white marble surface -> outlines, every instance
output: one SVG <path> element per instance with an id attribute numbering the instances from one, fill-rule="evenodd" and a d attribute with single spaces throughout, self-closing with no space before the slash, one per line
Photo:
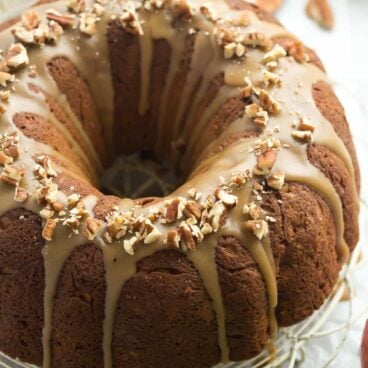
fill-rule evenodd
<path id="1" fill-rule="evenodd" d="M 323 61 L 336 90 L 346 109 L 353 133 L 362 169 L 362 200 L 368 203 L 368 178 L 367 174 L 368 152 L 368 10 L 368 0 L 331 0 L 335 11 L 336 19 L 336 27 L 330 32 L 322 30 L 304 15 L 304 0 L 285 0 L 285 4 L 278 14 L 284 25 L 297 35 L 307 44 L 316 50 Z M 346 342 L 341 352 L 331 366 L 338 368 L 352 368 L 359 367 L 359 349 L 363 326 L 368 317 L 366 312 L 351 328 Z M 307 345 L 305 361 L 298 366 L 302 368 L 315 368 L 323 367 L 330 356 L 335 350 L 342 334 L 335 334 L 327 338 L 312 340 Z M 360 314 L 368 305 L 368 267 L 366 262 L 355 274 L 353 278 L 353 314 Z M 338 326 L 346 320 L 348 303 L 342 301 L 325 328 L 328 329 Z M 365 254 L 368 241 L 368 211 L 366 206 L 362 204 L 361 228 L 362 234 L 361 246 Z M 6 16 L 5 8 L 16 6 L 25 0 L 0 0 L 0 20 Z"/>

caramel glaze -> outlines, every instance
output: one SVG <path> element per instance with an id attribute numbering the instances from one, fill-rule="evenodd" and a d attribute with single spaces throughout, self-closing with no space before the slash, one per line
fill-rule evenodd
<path id="1" fill-rule="evenodd" d="M 328 148 L 343 160 L 354 178 L 352 162 L 347 150 L 331 125 L 321 114 L 313 101 L 312 85 L 320 80 L 329 83 L 326 75 L 314 65 L 297 62 L 289 56 L 279 59 L 279 70 L 283 83 L 281 87 L 272 89 L 273 97 L 281 103 L 282 111 L 271 117 L 267 128 L 256 137 L 238 139 L 218 153 L 213 154 L 223 141 L 235 133 L 255 129 L 252 121 L 245 116 L 234 120 L 214 139 L 198 150 L 204 132 L 211 127 L 211 119 L 227 101 L 238 96 L 247 76 L 256 87 L 262 78 L 264 50 L 249 49 L 246 58 L 226 60 L 212 33 L 214 24 L 196 11 L 190 22 L 174 23 L 171 12 L 138 10 L 139 17 L 142 21 L 143 35 L 139 37 L 141 71 L 139 111 L 143 116 L 151 107 L 150 95 L 151 71 L 154 40 L 165 40 L 171 47 L 171 59 L 159 108 L 156 151 L 160 154 L 166 154 L 167 132 L 170 132 L 169 142 L 184 139 L 187 143 L 185 154 L 174 154 L 172 158 L 175 163 L 191 173 L 186 183 L 175 191 L 169 198 L 186 197 L 189 189 L 195 187 L 205 198 L 218 186 L 220 176 L 228 180 L 234 171 L 243 172 L 256 166 L 255 156 L 250 151 L 258 140 L 269 137 L 270 132 L 289 148 L 280 148 L 273 172 L 284 172 L 288 181 L 299 182 L 307 185 L 324 198 L 335 218 L 337 237 L 337 251 L 342 263 L 348 259 L 349 252 L 343 236 L 344 226 L 341 201 L 329 180 L 308 161 L 307 146 L 292 137 L 292 122 L 303 116 L 309 116 L 315 127 L 313 141 Z M 36 65 L 37 77 L 32 80 L 24 69 L 16 73 L 19 82 L 11 96 L 7 110 L 1 117 L 0 134 L 17 131 L 12 118 L 20 111 L 44 116 L 63 136 L 80 159 L 92 169 L 95 181 L 103 166 L 89 138 L 47 69 L 47 63 L 55 57 L 65 57 L 75 65 L 82 78 L 87 81 L 93 95 L 99 116 L 103 118 L 106 145 L 113 154 L 114 100 L 108 53 L 108 47 L 105 34 L 112 15 L 119 14 L 119 7 L 111 6 L 98 24 L 96 36 L 89 38 L 81 36 L 76 29 L 67 30 L 58 44 L 29 50 L 30 64 Z M 238 197 L 238 205 L 230 211 L 224 225 L 217 233 L 205 237 L 196 250 L 187 251 L 187 256 L 198 271 L 212 301 L 218 324 L 218 337 L 224 363 L 230 359 L 225 324 L 226 319 L 215 259 L 217 237 L 230 235 L 238 238 L 255 260 L 267 286 L 269 309 L 269 322 L 270 336 L 274 336 L 278 328 L 274 312 L 277 304 L 277 288 L 275 264 L 268 236 L 260 241 L 250 232 L 243 229 L 243 206 L 254 199 L 251 189 L 256 178 L 232 192 Z M 100 232 L 94 242 L 103 250 L 107 290 L 106 296 L 103 347 L 105 368 L 112 367 L 111 343 L 115 312 L 119 295 L 124 284 L 136 271 L 136 262 L 166 247 L 163 239 L 169 230 L 175 229 L 176 223 L 168 225 L 157 224 L 161 237 L 152 244 L 138 248 L 133 256 L 123 251 L 123 240 L 107 243 Z M 44 327 L 43 332 L 44 368 L 51 367 L 50 337 L 52 326 L 53 301 L 59 275 L 67 258 L 76 247 L 88 242 L 84 235 L 70 234 L 70 229 L 59 225 L 52 240 L 43 249 L 46 274 L 46 286 L 44 300 Z M 50 155 L 65 163 L 68 168 L 56 165 L 56 171 L 67 173 L 87 182 L 91 179 L 70 160 L 50 146 L 26 136 L 20 132 L 21 154 L 16 166 L 24 167 L 26 173 L 21 184 L 32 194 L 37 187 L 33 177 L 34 156 L 40 154 Z M 294 38 L 282 26 L 260 21 L 252 11 L 232 11 L 226 1 L 211 1 L 215 11 L 231 23 L 243 17 L 249 18 L 250 26 L 240 28 L 240 32 L 258 31 L 271 38 L 282 37 Z M 73 136 L 50 111 L 42 94 L 32 92 L 29 87 L 30 82 L 42 89 L 55 99 L 77 128 L 79 137 Z M 20 205 L 38 214 L 41 208 L 33 196 L 24 205 L 14 202 L 14 189 L 2 183 L 0 191 L 2 214 Z M 182 55 L 189 36 L 195 42 L 185 85 L 173 86 L 176 74 L 180 72 Z M 134 208 L 137 216 L 150 214 L 161 206 L 165 199 L 140 206 L 130 200 L 122 200 L 118 206 L 123 212 Z M 213 80 L 220 76 L 223 80 L 216 95 L 207 105 L 199 120 L 194 114 Z M 182 88 L 181 98 L 174 117 L 167 115 L 171 88 Z M 94 216 L 93 208 L 98 200 L 94 195 L 83 198 L 90 217 Z M 13 37 L 8 28 L 0 34 L 0 43 L 3 47 L 11 44 Z M 56 1 L 51 7 L 63 13 L 68 12 L 64 1 Z M 49 5 L 36 6 L 37 13 L 43 14 Z M 193 2 L 196 7 L 205 2 L 197 0 Z M 66 204 L 66 196 L 61 195 L 60 201 Z M 78 141 L 83 141 L 84 151 Z M 193 152 L 200 152 L 194 159 Z"/>

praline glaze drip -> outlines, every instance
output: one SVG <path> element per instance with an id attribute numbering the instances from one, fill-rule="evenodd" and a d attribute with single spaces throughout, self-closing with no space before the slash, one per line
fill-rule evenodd
<path id="1" fill-rule="evenodd" d="M 262 61 L 266 50 L 249 48 L 245 58 L 226 59 L 213 31 L 215 24 L 197 10 L 205 1 L 193 1 L 196 10 L 189 22 L 176 18 L 172 7 L 151 11 L 137 7 L 137 13 L 142 25 L 143 34 L 139 35 L 140 55 L 140 97 L 138 111 L 144 116 L 151 108 L 150 94 L 154 40 L 165 40 L 171 47 L 170 64 L 159 108 L 157 147 L 158 154 L 164 152 L 163 143 L 183 138 L 187 143 L 184 155 L 174 154 L 173 161 L 192 172 L 188 181 L 170 196 L 152 204 L 141 206 L 129 200 L 122 200 L 117 207 L 123 215 L 133 209 L 135 218 L 147 218 L 165 208 L 166 203 L 176 198 L 188 198 L 188 192 L 192 187 L 202 194 L 201 200 L 213 196 L 214 191 L 222 185 L 220 176 L 229 184 L 234 173 L 243 173 L 253 169 L 258 162 L 253 149 L 260 141 L 275 137 L 284 145 L 277 150 L 278 157 L 272 172 L 283 172 L 287 182 L 300 182 L 310 187 L 324 199 L 334 215 L 338 241 L 337 250 L 342 263 L 348 256 L 348 248 L 343 237 L 344 227 L 341 201 L 332 185 L 323 174 L 308 161 L 306 145 L 292 137 L 295 121 L 308 115 L 314 125 L 313 142 L 326 146 L 344 161 L 353 178 L 354 172 L 352 162 L 345 146 L 329 122 L 323 117 L 313 101 L 312 90 L 314 83 L 327 80 L 326 76 L 314 66 L 306 63 L 300 64 L 290 57 L 279 58 L 277 67 L 283 83 L 279 88 L 268 88 L 274 98 L 281 103 L 282 110 L 277 114 L 271 114 L 267 129 L 260 131 L 257 138 L 239 139 L 216 154 L 212 154 L 229 135 L 248 129 L 255 130 L 253 121 L 245 115 L 234 120 L 202 149 L 197 157 L 192 157 L 199 144 L 203 145 L 203 138 L 212 127 L 208 124 L 228 100 L 238 97 L 248 78 L 256 88 L 264 88 L 262 83 L 265 67 Z M 87 38 L 74 29 L 68 29 L 56 45 L 29 50 L 30 63 L 36 66 L 37 78 L 33 79 L 23 70 L 17 73 L 19 85 L 11 97 L 7 110 L 1 117 L 1 133 L 14 131 L 13 115 L 21 110 L 45 117 L 60 131 L 72 148 L 92 172 L 86 173 L 50 146 L 27 137 L 19 132 L 22 151 L 16 165 L 25 169 L 25 176 L 21 184 L 32 194 L 38 186 L 34 179 L 34 156 L 41 154 L 58 157 L 69 166 L 69 170 L 54 163 L 57 172 L 74 175 L 86 182 L 92 177 L 96 181 L 102 164 L 82 124 L 72 111 L 65 96 L 59 96 L 58 87 L 50 75 L 45 63 L 56 57 L 66 57 L 74 64 L 91 89 L 100 116 L 103 120 L 107 145 L 113 152 L 113 89 L 108 58 L 108 47 L 105 35 L 112 15 L 119 16 L 121 9 L 112 5 L 99 20 L 95 37 Z M 75 234 L 65 226 L 58 226 L 53 238 L 48 242 L 43 251 L 46 275 L 44 333 L 43 338 L 45 368 L 51 367 L 52 359 L 50 345 L 52 326 L 53 301 L 60 272 L 72 251 L 80 245 L 93 241 L 102 250 L 105 268 L 106 291 L 103 347 L 105 368 L 113 366 L 111 349 L 116 308 L 123 285 L 135 274 L 138 261 L 168 247 L 166 233 L 177 230 L 178 221 L 167 224 L 156 220 L 156 229 L 160 234 L 152 244 L 145 244 L 128 254 L 125 241 L 135 236 L 133 231 L 111 243 L 105 236 L 108 224 L 104 223 L 93 240 L 87 239 L 84 233 Z M 196 244 L 197 249 L 190 249 L 187 243 L 178 250 L 185 252 L 201 277 L 217 318 L 219 347 L 224 362 L 229 360 L 229 349 L 226 330 L 226 316 L 216 261 L 217 238 L 230 236 L 237 238 L 253 257 L 265 282 L 268 298 L 268 321 L 270 336 L 274 336 L 277 330 L 275 311 L 277 300 L 276 268 L 269 237 L 257 238 L 250 230 L 244 230 L 243 206 L 256 199 L 252 191 L 254 183 L 262 182 L 264 178 L 256 176 L 245 184 L 229 191 L 237 197 L 237 205 L 226 209 L 227 217 L 222 227 Z M 230 23 L 248 19 L 251 24 L 238 27 L 240 32 L 258 32 L 270 38 L 293 37 L 280 26 L 261 21 L 250 11 L 235 11 L 230 9 L 226 1 L 212 1 L 214 10 Z M 50 111 L 42 94 L 31 93 L 27 85 L 33 82 L 54 97 L 76 126 L 81 136 L 73 137 Z M 175 79 L 180 70 L 187 42 L 194 37 L 194 48 L 184 86 L 175 86 Z M 13 201 L 14 193 L 7 185 L 0 183 L 2 212 L 21 205 Z M 203 101 L 211 83 L 216 78 L 223 79 L 214 98 L 203 106 L 202 114 L 198 114 L 197 108 Z M 167 116 L 172 88 L 183 88 L 175 117 Z M 99 198 L 90 196 L 83 199 L 89 218 L 94 218 L 93 207 Z M 37 213 L 42 209 L 35 196 L 31 196 L 25 207 Z M 0 36 L 0 44 L 9 45 L 12 39 L 11 32 L 5 31 Z M 52 3 L 53 8 L 63 13 L 68 12 L 64 0 Z M 38 13 L 43 14 L 51 5 L 36 7 Z M 88 147 L 85 152 L 78 144 L 80 138 Z M 67 207 L 65 194 L 62 203 Z"/>

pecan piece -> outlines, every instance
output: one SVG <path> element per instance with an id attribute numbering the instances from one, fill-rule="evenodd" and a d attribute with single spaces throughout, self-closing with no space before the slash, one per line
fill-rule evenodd
<path id="1" fill-rule="evenodd" d="M 332 29 L 334 25 L 334 17 L 333 12 L 328 0 L 309 0 L 306 6 L 306 11 L 307 15 L 315 21 L 322 27 L 328 29 Z"/>
<path id="2" fill-rule="evenodd" d="M 268 224 L 266 221 L 262 220 L 248 220 L 250 221 L 246 221 L 243 225 L 245 229 L 252 232 L 259 240 L 262 240 L 268 234 L 269 230 Z"/>
<path id="3" fill-rule="evenodd" d="M 69 26 L 73 25 L 75 17 L 74 15 L 70 14 L 63 14 L 53 9 L 50 9 L 46 11 L 46 16 L 48 20 L 52 20 L 56 22 L 62 26 Z"/>

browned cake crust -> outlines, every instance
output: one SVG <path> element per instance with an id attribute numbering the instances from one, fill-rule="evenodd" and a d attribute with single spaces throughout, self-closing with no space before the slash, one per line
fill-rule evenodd
<path id="1" fill-rule="evenodd" d="M 119 295 L 112 334 L 113 367 L 152 368 L 203 368 L 215 365 L 221 359 L 216 316 L 209 294 L 197 269 L 182 251 L 169 249 L 159 251 L 137 262 L 136 272 L 123 286 Z M 183 96 L 183 88 L 190 73 L 196 35 L 186 36 L 178 72 L 174 76 L 174 85 L 169 90 L 170 102 L 163 122 L 159 122 L 161 104 L 172 55 L 170 44 L 163 39 L 153 40 L 150 92 L 151 107 L 143 116 L 139 112 L 141 73 L 139 40 L 114 20 L 106 30 L 114 95 L 114 144 L 117 155 L 131 153 L 141 148 L 155 149 L 158 138 L 168 144 L 158 147 L 163 157 L 180 156 L 178 165 L 188 174 L 200 159 L 210 158 L 243 140 L 253 139 L 261 134 L 261 128 L 247 129 L 230 134 L 208 153 L 204 142 L 214 142 L 233 122 L 244 114 L 244 99 L 237 96 L 228 99 L 212 115 L 191 147 L 190 155 L 186 156 L 191 133 L 225 83 L 223 73 L 214 76 L 193 110 L 189 107 L 196 98 L 200 88 L 195 88 L 189 97 L 182 116 L 178 117 L 178 106 Z M 305 319 L 320 307 L 333 290 L 342 266 L 337 244 L 338 225 L 332 211 L 321 193 L 306 184 L 289 181 L 279 190 L 273 190 L 266 185 L 261 208 L 276 220 L 270 224 L 269 237 L 275 265 L 278 294 L 276 317 L 279 326 L 289 326 Z M 21 206 L 0 215 L 0 350 L 11 356 L 41 366 L 43 357 L 42 330 L 44 323 L 44 308 L 45 272 L 42 251 L 46 243 L 43 237 L 43 218 Z M 106 287 L 104 256 L 100 247 L 87 242 L 75 248 L 68 257 L 59 276 L 54 302 L 51 338 L 52 368 L 102 368 L 104 359 L 103 348 Z M 233 236 L 220 235 L 217 240 L 215 259 L 224 308 L 226 333 L 230 360 L 239 361 L 253 357 L 262 351 L 270 339 L 269 298 L 264 277 L 259 266 L 242 241 Z M 113 196 L 105 196 L 92 185 L 99 171 L 86 140 L 78 140 L 78 129 L 68 114 L 54 98 L 38 86 L 36 81 L 29 87 L 34 95 L 42 95 L 48 110 L 69 132 L 79 144 L 78 149 L 44 116 L 24 111 L 14 114 L 13 123 L 25 136 L 54 148 L 55 158 L 50 153 L 51 162 L 65 169 L 54 178 L 60 190 L 68 196 L 76 192 L 83 197 L 93 196 L 97 199 L 93 211 L 96 219 L 103 220 L 109 217 L 121 200 Z M 345 225 L 344 238 L 351 251 L 359 240 L 358 207 L 355 196 L 355 186 L 359 187 L 359 168 L 351 136 L 343 108 L 329 85 L 321 80 L 313 85 L 313 99 L 321 114 L 328 120 L 344 143 L 351 157 L 355 173 L 353 178 L 346 163 L 328 147 L 313 143 L 307 144 L 308 159 L 331 183 L 341 201 Z M 76 66 L 67 57 L 58 57 L 47 61 L 47 68 L 58 88 L 66 97 L 72 111 L 77 117 L 103 164 L 109 161 L 102 118 L 98 114 L 90 87 Z M 287 37 L 272 39 L 296 59 L 298 51 L 309 55 L 309 62 L 323 71 L 322 63 L 313 51 Z M 227 0 L 233 9 L 252 10 L 262 21 L 279 24 L 271 14 L 241 0 Z M 171 141 L 179 136 L 180 148 Z M 165 128 L 158 137 L 160 123 Z M 177 120 L 177 131 L 172 123 Z"/>

